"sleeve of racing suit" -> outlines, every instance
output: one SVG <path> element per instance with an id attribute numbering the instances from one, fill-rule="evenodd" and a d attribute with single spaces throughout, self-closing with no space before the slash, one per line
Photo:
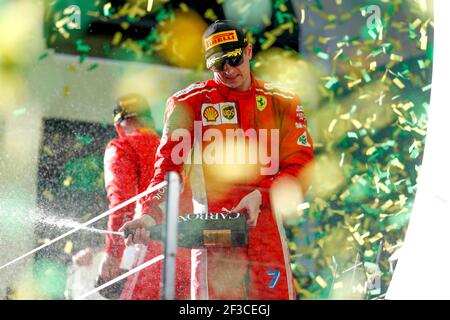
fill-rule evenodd
<path id="1" fill-rule="evenodd" d="M 279 170 L 277 174 L 263 179 L 259 184 L 259 189 L 262 195 L 262 207 L 269 206 L 270 202 L 270 189 L 274 181 L 280 177 L 288 175 L 297 178 L 303 192 L 307 191 L 311 182 L 310 174 L 300 175 L 306 166 L 311 164 L 314 158 L 313 149 L 313 144 L 312 139 L 307 129 L 307 122 L 304 114 L 303 107 L 297 95 L 288 105 L 282 107 L 280 121 Z"/>
<path id="2" fill-rule="evenodd" d="M 194 119 L 194 113 L 190 105 L 186 103 L 181 103 L 174 97 L 167 99 L 162 138 L 155 157 L 154 176 L 148 188 L 151 188 L 164 181 L 167 173 L 171 171 L 176 172 L 180 175 L 181 180 L 183 167 L 193 143 Z M 165 200 L 166 186 L 151 193 L 142 199 L 142 213 L 147 214 L 153 217 L 157 224 L 162 223 L 163 217 L 163 213 L 161 207 Z"/>
<path id="3" fill-rule="evenodd" d="M 136 159 L 133 158 L 134 154 L 133 150 L 120 140 L 116 140 L 109 143 L 105 151 L 104 164 L 105 186 L 109 203 L 109 207 L 112 208 L 120 204 L 138 194 L 138 182 L 136 168 Z M 135 202 L 125 207 L 116 211 L 109 216 L 108 223 L 108 230 L 113 231 L 117 231 L 127 220 L 131 220 L 134 214 Z M 123 237 L 116 235 L 106 235 L 106 253 L 113 256 L 121 258 L 125 247 Z"/>

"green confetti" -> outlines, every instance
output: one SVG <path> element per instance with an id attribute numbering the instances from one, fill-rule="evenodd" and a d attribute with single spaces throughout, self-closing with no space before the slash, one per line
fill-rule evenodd
<path id="1" fill-rule="evenodd" d="M 426 66 L 425 65 L 424 61 L 421 59 L 419 60 L 418 61 L 419 68 L 423 70 L 423 68 L 424 70 Z"/>
<path id="2" fill-rule="evenodd" d="M 91 71 L 97 68 L 98 66 L 98 64 L 94 63 L 95 64 L 91 64 L 88 68 L 87 71 Z"/>
<path id="3" fill-rule="evenodd" d="M 363 76 L 364 81 L 367 83 L 371 82 L 371 78 L 369 74 L 368 74 L 366 70 L 362 70 L 361 72 Z"/>
<path id="4" fill-rule="evenodd" d="M 85 53 L 89 52 L 91 49 L 92 48 L 88 45 L 84 44 L 84 41 L 81 39 L 80 39 L 76 41 L 76 47 L 78 52 Z"/>
<path id="5" fill-rule="evenodd" d="M 41 61 L 47 58 L 49 54 L 50 53 L 46 52 L 42 54 L 41 54 L 38 59 L 40 61 Z"/>
<path id="6" fill-rule="evenodd" d="M 85 145 L 88 145 L 92 143 L 93 141 L 93 137 L 89 136 L 77 135 L 76 137 L 76 141 L 81 142 Z"/>
<path id="7" fill-rule="evenodd" d="M 422 88 L 422 91 L 425 92 L 431 90 L 432 86 L 432 84 L 430 84 Z"/>
<path id="8" fill-rule="evenodd" d="M 21 109 L 16 109 L 13 113 L 14 116 L 19 116 L 25 114 L 27 110 L 26 108 L 19 108 Z"/>
<path id="9" fill-rule="evenodd" d="M 348 132 L 347 134 L 348 138 L 351 138 L 358 139 L 358 137 L 357 133 L 353 132 Z"/>
<path id="10" fill-rule="evenodd" d="M 338 83 L 339 81 L 336 77 L 332 77 L 325 85 L 325 86 L 327 89 L 331 89 L 334 85 Z"/>

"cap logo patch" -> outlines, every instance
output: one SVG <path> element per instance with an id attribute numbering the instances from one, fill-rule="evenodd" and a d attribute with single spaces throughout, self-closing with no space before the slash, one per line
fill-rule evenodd
<path id="1" fill-rule="evenodd" d="M 234 30 L 229 30 L 231 31 L 226 31 L 217 33 L 210 36 L 208 38 L 204 40 L 205 48 L 206 51 L 218 45 L 224 44 L 225 43 L 238 41 L 238 37 L 236 31 Z"/>

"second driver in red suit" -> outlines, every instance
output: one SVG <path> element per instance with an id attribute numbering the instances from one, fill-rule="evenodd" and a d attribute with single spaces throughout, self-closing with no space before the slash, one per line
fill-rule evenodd
<path id="1" fill-rule="evenodd" d="M 105 149 L 104 166 L 105 185 L 110 209 L 145 191 L 154 173 L 154 161 L 157 148 L 160 142 L 160 138 L 156 132 L 150 109 L 144 97 L 137 94 L 129 94 L 118 99 L 114 107 L 114 124 L 119 137 L 110 141 Z M 118 235 L 107 235 L 106 240 L 105 254 L 100 267 L 100 276 L 105 282 L 115 278 L 121 274 L 119 269 L 125 246 L 123 237 Z M 133 203 L 123 208 L 118 210 L 109 216 L 108 225 L 108 230 L 117 231 L 126 222 L 140 215 L 140 204 Z M 162 251 L 161 244 L 157 242 L 149 242 L 148 250 L 158 256 Z M 145 299 L 156 299 L 160 298 L 159 284 Z M 187 270 L 185 278 L 189 279 L 189 270 Z M 179 274 L 181 279 L 184 270 L 180 270 Z M 183 282 L 179 281 L 178 285 L 183 288 Z"/>
<path id="2" fill-rule="evenodd" d="M 192 190 L 194 213 L 227 212 L 244 212 L 248 219 L 248 246 L 244 248 L 209 248 L 205 250 L 191 250 L 191 299 L 295 299 L 287 242 L 281 218 L 271 209 L 270 190 L 276 180 L 287 178 L 293 179 L 304 193 L 308 189 L 311 179 L 304 173 L 313 160 L 313 143 L 309 133 L 303 107 L 297 95 L 254 77 L 251 71 L 252 45 L 248 43 L 243 31 L 228 21 L 217 21 L 208 27 L 203 36 L 207 68 L 214 72 L 214 79 L 195 83 L 171 96 L 167 101 L 163 136 L 156 156 L 155 173 L 149 187 L 153 187 L 164 180 L 167 172 L 174 171 L 179 173 Z M 165 190 L 158 190 L 143 200 L 143 217 L 126 223 L 121 229 L 137 229 L 135 238 L 127 238 L 127 243 L 146 242 L 148 238 L 144 228 L 164 222 L 160 206 L 165 197 Z M 146 290 L 144 281 L 138 281 L 135 294 Z M 247 157 L 244 163 L 235 160 L 242 155 Z M 252 155 L 258 157 L 257 162 L 248 160 Z M 271 159 L 270 163 L 264 159 L 264 155 Z"/>

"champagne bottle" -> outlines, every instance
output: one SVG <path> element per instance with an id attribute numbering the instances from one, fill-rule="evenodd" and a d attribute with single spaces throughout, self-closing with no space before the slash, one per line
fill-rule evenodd
<path id="1" fill-rule="evenodd" d="M 187 248 L 200 248 L 241 247 L 246 246 L 248 242 L 247 226 L 246 217 L 240 213 L 229 213 L 225 212 L 221 213 L 190 214 L 178 217 L 178 229 L 177 246 Z M 148 228 L 150 235 L 150 239 L 155 240 L 162 240 L 162 235 L 163 225 L 159 224 Z M 134 236 L 134 230 L 128 229 L 123 233 L 126 239 L 130 234 Z"/>

